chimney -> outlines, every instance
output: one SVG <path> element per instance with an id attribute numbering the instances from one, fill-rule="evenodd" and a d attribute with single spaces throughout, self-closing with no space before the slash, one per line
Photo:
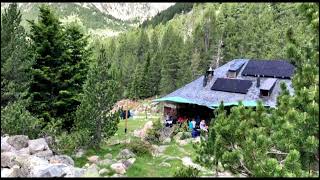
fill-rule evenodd
<path id="1" fill-rule="evenodd" d="M 256 87 L 260 87 L 260 75 L 258 75 L 257 80 L 257 82 Z"/>

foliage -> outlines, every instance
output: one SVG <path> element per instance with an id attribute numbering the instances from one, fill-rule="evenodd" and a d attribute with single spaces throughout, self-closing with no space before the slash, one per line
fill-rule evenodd
<path id="1" fill-rule="evenodd" d="M 110 70 L 111 64 L 106 58 L 106 52 L 104 48 L 100 47 L 99 55 L 97 61 L 92 64 L 88 74 L 86 82 L 84 86 L 84 94 L 80 105 L 77 110 L 76 115 L 77 118 L 76 123 L 76 129 L 81 130 L 87 130 L 90 134 L 85 138 L 95 147 L 99 147 L 102 138 L 107 139 L 113 135 L 114 135 L 117 130 L 117 125 L 119 122 L 119 114 L 110 112 L 113 106 L 116 102 L 118 100 L 119 96 L 116 92 L 118 88 L 118 83 L 114 79 L 114 73 Z"/>
<path id="2" fill-rule="evenodd" d="M 180 140 L 185 140 L 183 139 L 191 138 L 191 133 L 189 132 L 183 132 L 180 138 Z"/>
<path id="3" fill-rule="evenodd" d="M 14 102 L 10 102 L 7 106 L 1 109 L 1 134 L 17 135 L 18 134 L 26 135 L 31 139 L 37 138 L 41 130 L 42 123 L 43 123 L 41 119 L 38 119 L 34 117 L 26 110 L 25 106 L 25 102 L 19 100 Z"/>
<path id="4" fill-rule="evenodd" d="M 126 145 L 127 149 L 128 148 L 134 153 L 140 156 L 143 155 L 148 155 L 152 156 L 151 155 L 152 146 L 150 144 L 140 140 L 141 139 L 135 139 L 129 142 L 131 143 L 127 144 Z"/>
<path id="5" fill-rule="evenodd" d="M 147 134 L 145 138 L 145 140 L 152 144 L 159 144 L 160 142 L 161 131 L 163 128 L 163 124 L 161 122 L 160 118 L 159 118 L 154 121 L 153 122 L 153 126 L 152 128 L 147 130 Z"/>
<path id="6" fill-rule="evenodd" d="M 86 148 L 89 148 L 84 145 L 90 144 L 87 137 L 90 136 L 90 135 L 87 129 L 82 129 L 84 130 L 74 131 L 70 133 L 69 133 L 65 131 L 61 133 L 62 134 L 56 136 L 54 145 L 55 146 L 51 148 L 56 152 L 63 154 L 71 154 L 75 152 L 80 146 L 81 145 Z"/>
<path id="7" fill-rule="evenodd" d="M 199 177 L 200 170 L 197 169 L 189 166 L 189 167 L 180 168 L 176 173 L 175 171 L 174 177 Z"/>
<path id="8" fill-rule="evenodd" d="M 185 13 L 186 13 L 192 10 L 193 4 L 194 3 L 177 3 L 167 9 L 159 13 L 155 16 L 149 20 L 144 21 L 140 26 L 140 27 L 144 27 L 143 28 L 151 25 L 154 27 L 159 24 L 162 23 L 164 24 L 165 23 L 173 18 L 176 14 Z"/>
<path id="9" fill-rule="evenodd" d="M 21 21 L 21 13 L 18 9 L 16 4 L 10 4 L 8 8 L 4 12 L 1 16 L 1 107 L 5 107 L 8 103 L 13 102 L 19 99 L 26 99 L 26 96 L 29 86 L 31 75 L 29 71 L 33 62 L 33 59 L 30 47 L 30 43 L 26 40 L 26 34 L 24 28 L 20 25 Z"/>
<path id="10" fill-rule="evenodd" d="M 32 80 L 29 91 L 32 103 L 28 108 L 30 111 L 38 117 L 44 118 L 46 122 L 54 121 L 59 119 L 63 119 L 63 128 L 69 130 L 71 129 L 74 120 L 71 115 L 79 104 L 79 95 L 82 91 L 81 87 L 86 75 L 86 67 L 85 62 L 88 58 L 88 51 L 86 50 L 87 40 L 83 33 L 80 30 L 79 26 L 72 24 L 64 28 L 61 24 L 57 17 L 48 6 L 40 6 L 40 13 L 38 22 L 30 21 L 31 31 L 32 46 L 35 50 L 35 62 L 32 67 Z"/>

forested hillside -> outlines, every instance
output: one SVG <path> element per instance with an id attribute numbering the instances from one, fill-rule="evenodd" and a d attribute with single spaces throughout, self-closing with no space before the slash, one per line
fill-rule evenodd
<path id="1" fill-rule="evenodd" d="M 145 27 L 151 25 L 154 27 L 155 26 L 161 23 L 165 23 L 170 20 L 177 14 L 183 13 L 187 13 L 192 10 L 193 6 L 194 3 L 176 3 L 176 4 L 161 12 L 152 18 L 143 22 L 140 26 L 141 27 Z"/>
<path id="2" fill-rule="evenodd" d="M 319 175 L 319 27 L 319 4 L 311 3 L 194 3 L 191 12 L 174 14 L 170 11 L 181 12 L 176 6 L 148 21 L 141 27 L 135 27 L 114 37 L 98 38 L 89 35 L 83 27 L 92 26 L 99 28 L 103 26 L 125 28 L 126 26 L 101 22 L 99 12 L 93 16 L 82 13 L 84 19 L 89 18 L 83 25 L 77 21 L 61 23 L 61 18 L 64 14 L 47 5 L 36 7 L 39 12 L 36 18 L 22 20 L 22 12 L 16 4 L 10 4 L 1 14 L 1 135 L 7 134 L 12 135 L 23 134 L 33 138 L 53 136 L 53 150 L 57 153 L 71 154 L 80 148 L 87 149 L 93 148 L 99 150 L 104 142 L 117 134 L 120 112 L 110 113 L 115 103 L 122 99 L 140 100 L 165 95 L 181 87 L 204 74 L 209 67 L 216 68 L 234 59 L 275 59 L 288 60 L 297 67 L 292 83 L 295 93 L 292 97 L 283 84 L 282 91 L 277 100 L 277 108 L 267 109 L 260 104 L 255 109 L 242 106 L 233 107 L 228 115 L 223 108 L 223 102 L 215 112 L 216 118 L 210 125 L 208 141 L 202 140 L 200 145 L 195 146 L 198 163 L 211 170 L 228 170 L 235 174 L 241 174 L 252 177 L 278 176 L 283 177 L 307 177 Z M 176 176 L 196 176 L 192 169 L 181 169 Z M 149 135 L 156 139 L 160 136 L 154 129 Z M 152 146 L 144 144 L 139 148 L 133 145 L 137 149 Z M 155 127 L 160 129 L 161 123 L 157 122 Z"/>

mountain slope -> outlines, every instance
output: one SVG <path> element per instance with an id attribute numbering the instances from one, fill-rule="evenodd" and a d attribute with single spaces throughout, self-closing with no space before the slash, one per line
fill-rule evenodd
<path id="1" fill-rule="evenodd" d="M 62 22 L 74 21 L 78 21 L 84 26 L 86 30 L 95 34 L 114 35 L 120 32 L 126 31 L 138 25 L 146 19 L 155 15 L 159 12 L 165 9 L 174 4 L 175 3 L 45 3 L 51 6 L 55 11 L 58 16 Z M 39 6 L 44 3 L 18 3 L 18 5 L 22 12 L 22 17 L 23 19 L 22 24 L 27 30 L 29 29 L 28 24 L 26 20 L 35 20 L 39 12 Z M 1 3 L 1 13 L 5 7 L 8 7 L 9 3 Z"/>

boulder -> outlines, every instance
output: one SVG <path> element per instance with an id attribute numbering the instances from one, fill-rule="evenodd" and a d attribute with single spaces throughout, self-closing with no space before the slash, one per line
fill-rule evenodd
<path id="1" fill-rule="evenodd" d="M 171 167 L 171 164 L 170 164 L 166 162 L 162 162 L 158 165 L 164 167 Z"/>
<path id="2" fill-rule="evenodd" d="M 68 166 L 64 168 L 63 167 L 63 171 L 66 173 L 65 177 L 80 177 L 85 173 L 85 169 L 80 168 L 76 168 L 72 166 Z"/>
<path id="3" fill-rule="evenodd" d="M 30 153 L 33 154 L 34 154 L 40 151 L 44 151 L 49 149 L 48 145 L 44 138 L 38 138 L 40 139 L 30 140 L 28 141 Z"/>
<path id="4" fill-rule="evenodd" d="M 30 151 L 28 147 L 27 148 L 23 148 L 18 151 L 16 151 L 16 154 L 21 155 L 30 155 Z"/>
<path id="5" fill-rule="evenodd" d="M 183 146 L 189 143 L 189 140 L 187 139 L 183 139 L 185 140 L 178 140 L 177 143 L 181 146 Z"/>
<path id="6" fill-rule="evenodd" d="M 1 177 L 13 177 L 13 173 L 14 169 L 5 168 L 1 168 Z"/>
<path id="7" fill-rule="evenodd" d="M 9 144 L 7 143 L 7 139 L 10 137 L 7 136 L 5 137 L 1 137 L 1 152 L 4 152 L 15 151 L 15 148 Z"/>
<path id="8" fill-rule="evenodd" d="M 125 174 L 126 172 L 126 168 L 124 164 L 119 162 L 118 162 L 114 164 L 113 164 L 110 166 L 112 170 L 113 170 L 117 173 L 120 174 Z"/>
<path id="9" fill-rule="evenodd" d="M 99 171 L 99 175 L 101 175 L 106 174 L 110 172 L 111 171 L 105 168 L 104 168 Z"/>
<path id="10" fill-rule="evenodd" d="M 43 165 L 35 166 L 31 169 L 30 173 L 30 177 L 63 177 L 67 175 L 67 174 L 64 170 L 65 166 L 66 167 L 68 166 L 64 164 L 50 164 L 46 165 Z"/>
<path id="11" fill-rule="evenodd" d="M 100 161 L 99 160 L 98 165 L 102 166 L 100 165 L 105 165 L 106 166 L 110 165 L 114 163 L 114 161 L 110 159 L 105 159 Z"/>
<path id="12" fill-rule="evenodd" d="M 19 150 L 28 146 L 28 142 L 29 140 L 28 136 L 22 135 L 14 135 L 16 136 L 12 136 L 7 139 L 7 143 L 14 147 L 15 149 Z"/>
<path id="13" fill-rule="evenodd" d="M 88 161 L 92 163 L 97 163 L 99 160 L 99 156 L 91 156 L 86 159 L 90 160 Z"/>
<path id="14" fill-rule="evenodd" d="M 184 132 L 178 132 L 173 138 L 176 142 L 179 141 L 183 133 Z"/>
<path id="15" fill-rule="evenodd" d="M 139 130 L 136 130 L 132 133 L 134 133 L 134 136 L 139 137 L 142 139 L 144 139 L 146 136 L 148 130 L 151 129 L 152 129 L 153 125 L 153 122 L 151 121 L 147 121 L 149 122 L 146 122 L 143 128 Z"/>
<path id="16" fill-rule="evenodd" d="M 135 154 L 128 149 L 124 149 L 120 151 L 117 157 L 117 159 L 127 159 L 137 156 Z"/>
<path id="17" fill-rule="evenodd" d="M 112 159 L 112 154 L 110 153 L 108 153 L 104 155 L 104 158 L 107 159 Z"/>
<path id="18" fill-rule="evenodd" d="M 163 144 L 169 144 L 171 142 L 171 138 L 169 137 L 167 138 L 165 138 L 163 142 Z"/>
<path id="19" fill-rule="evenodd" d="M 49 164 L 48 160 L 45 160 L 45 159 L 34 156 L 28 155 L 20 155 L 16 156 L 16 157 L 15 161 L 19 163 L 20 166 L 24 168 L 33 169 L 34 167 L 41 166 L 48 166 Z"/>
<path id="20" fill-rule="evenodd" d="M 85 152 L 83 149 L 79 149 L 76 154 L 75 157 L 79 158 L 83 156 Z"/>
<path id="21" fill-rule="evenodd" d="M 93 165 L 90 165 L 87 169 L 84 174 L 84 177 L 99 177 L 99 175 L 98 168 L 96 164 L 91 164 Z"/>
<path id="22" fill-rule="evenodd" d="M 2 152 L 1 155 L 1 167 L 3 167 L 7 168 L 7 167 L 11 168 L 18 163 L 16 161 L 15 158 L 16 160 L 16 154 L 13 152 Z"/>
<path id="23" fill-rule="evenodd" d="M 53 152 L 49 149 L 48 150 L 42 151 L 40 151 L 34 154 L 35 156 L 48 160 L 53 156 Z"/>
<path id="24" fill-rule="evenodd" d="M 168 146 L 166 145 L 156 146 L 158 145 L 152 145 L 152 150 L 153 148 L 152 155 L 154 156 L 158 156 L 162 155 Z"/>
<path id="25" fill-rule="evenodd" d="M 51 164 L 60 163 L 66 164 L 69 165 L 74 166 L 74 162 L 72 158 L 66 155 L 56 155 L 52 157 L 49 159 L 49 160 Z"/>
<path id="26" fill-rule="evenodd" d="M 127 160 L 125 160 L 121 163 L 124 165 L 125 165 L 126 170 L 134 163 L 136 159 L 135 158 L 131 158 Z"/>

